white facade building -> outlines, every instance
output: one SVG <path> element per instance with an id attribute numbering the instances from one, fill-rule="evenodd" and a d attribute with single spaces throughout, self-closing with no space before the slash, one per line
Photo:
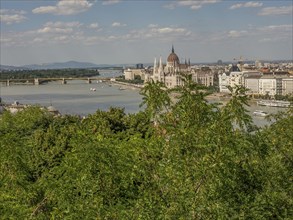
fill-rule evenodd
<path id="1" fill-rule="evenodd" d="M 268 95 L 272 96 L 276 95 L 277 80 L 274 78 L 262 78 L 260 79 L 259 80 L 259 94 L 264 95 Z"/>
<path id="2" fill-rule="evenodd" d="M 231 72 L 230 75 L 230 85 L 231 87 L 235 87 L 237 84 L 237 86 L 245 84 L 243 82 L 243 72 Z"/>
<path id="3" fill-rule="evenodd" d="M 230 74 L 228 73 L 223 73 L 219 75 L 219 88 L 220 92 L 227 93 L 229 93 L 229 89 L 226 87 L 230 85 Z"/>
<path id="4" fill-rule="evenodd" d="M 230 92 L 227 88 L 227 86 L 233 87 L 242 85 L 243 86 L 249 89 L 248 93 L 253 94 L 258 94 L 259 92 L 259 79 L 261 78 L 262 74 L 261 72 L 253 71 L 231 71 L 231 72 L 219 74 L 219 86 L 220 92 L 224 92 L 225 93 Z"/>
<path id="5" fill-rule="evenodd" d="M 243 77 L 243 72 L 231 72 L 229 73 L 223 73 L 219 75 L 219 86 L 220 92 L 224 92 L 225 93 L 229 92 L 229 88 L 228 90 L 227 86 L 234 87 L 239 85 L 243 85 L 244 84 Z"/>
<path id="6" fill-rule="evenodd" d="M 282 95 L 286 95 L 290 94 L 293 95 L 293 77 L 289 78 L 286 78 L 282 79 Z"/>

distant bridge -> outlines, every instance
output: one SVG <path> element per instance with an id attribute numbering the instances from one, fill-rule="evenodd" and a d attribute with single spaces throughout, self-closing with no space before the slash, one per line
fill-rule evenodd
<path id="1" fill-rule="evenodd" d="M 7 85 L 7 86 L 20 84 L 39 85 L 49 81 L 60 81 L 62 85 L 63 84 L 67 84 L 67 81 L 74 80 L 85 80 L 88 84 L 92 83 L 92 81 L 110 81 L 111 79 L 111 77 L 70 77 L 64 78 L 66 77 L 61 77 L 59 78 L 38 78 L 20 79 L 0 79 L 0 83 L 3 83 Z"/>

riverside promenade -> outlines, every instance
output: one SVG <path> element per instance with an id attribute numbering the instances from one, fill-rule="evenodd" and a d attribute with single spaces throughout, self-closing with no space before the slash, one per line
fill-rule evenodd
<path id="1" fill-rule="evenodd" d="M 127 89 L 140 89 L 144 87 L 144 85 L 142 84 L 136 84 L 124 82 L 119 81 L 115 80 L 111 80 L 107 83 L 109 83 L 113 85 L 117 85 L 122 87 L 120 88 Z"/>

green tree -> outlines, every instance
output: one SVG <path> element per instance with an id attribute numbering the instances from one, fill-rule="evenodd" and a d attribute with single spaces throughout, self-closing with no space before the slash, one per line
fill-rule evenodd
<path id="1" fill-rule="evenodd" d="M 158 120 L 159 115 L 163 112 L 168 112 L 169 110 L 170 105 L 171 101 L 169 94 L 169 92 L 165 85 L 161 82 L 156 82 L 152 81 L 147 82 L 144 87 L 141 91 L 141 95 L 143 96 L 143 101 L 140 107 L 146 105 L 146 111 L 148 115 L 149 115 L 151 119 Z"/>
<path id="2" fill-rule="evenodd" d="M 243 89 L 239 87 L 231 89 L 232 97 L 224 106 L 208 102 L 205 98 L 208 93 L 205 88 L 194 83 L 189 76 L 182 76 L 183 85 L 173 90 L 169 90 L 158 83 L 150 82 L 142 92 L 146 108 L 135 114 L 125 114 L 124 108 L 111 108 L 107 111 L 98 110 L 84 119 L 74 116 L 55 117 L 39 107 L 31 107 L 15 114 L 5 112 L 0 118 L 0 216 L 4 219 L 292 219 L 293 215 L 292 185 L 293 141 L 292 137 L 293 121 L 292 109 L 274 116 L 271 125 L 253 130 L 253 123 L 245 108 L 248 100 Z M 175 97 L 171 102 L 170 94 Z"/>

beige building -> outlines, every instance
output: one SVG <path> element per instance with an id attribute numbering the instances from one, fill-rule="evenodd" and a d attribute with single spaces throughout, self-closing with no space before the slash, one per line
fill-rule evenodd
<path id="1" fill-rule="evenodd" d="M 128 70 L 124 70 L 124 76 L 126 80 L 134 80 L 135 78 L 135 76 L 140 76 L 142 80 L 146 80 L 145 79 L 146 70 L 144 69 L 126 69 Z"/>
<path id="2" fill-rule="evenodd" d="M 243 86 L 250 90 L 246 93 L 249 94 L 258 94 L 259 92 L 259 80 L 262 76 L 263 74 L 261 72 L 255 71 L 247 71 L 243 73 L 243 82 L 244 82 Z"/>
<path id="3" fill-rule="evenodd" d="M 259 80 L 261 76 L 248 76 L 250 77 L 245 77 L 244 80 L 244 86 L 248 89 L 250 90 L 246 93 L 248 94 L 258 94 L 259 92 Z"/>
<path id="4" fill-rule="evenodd" d="M 191 70 L 192 78 L 193 81 L 199 84 L 204 85 L 208 87 L 209 86 L 213 86 L 214 84 L 214 74 L 212 70 L 208 67 L 203 67 L 199 69 L 193 69 Z"/>

